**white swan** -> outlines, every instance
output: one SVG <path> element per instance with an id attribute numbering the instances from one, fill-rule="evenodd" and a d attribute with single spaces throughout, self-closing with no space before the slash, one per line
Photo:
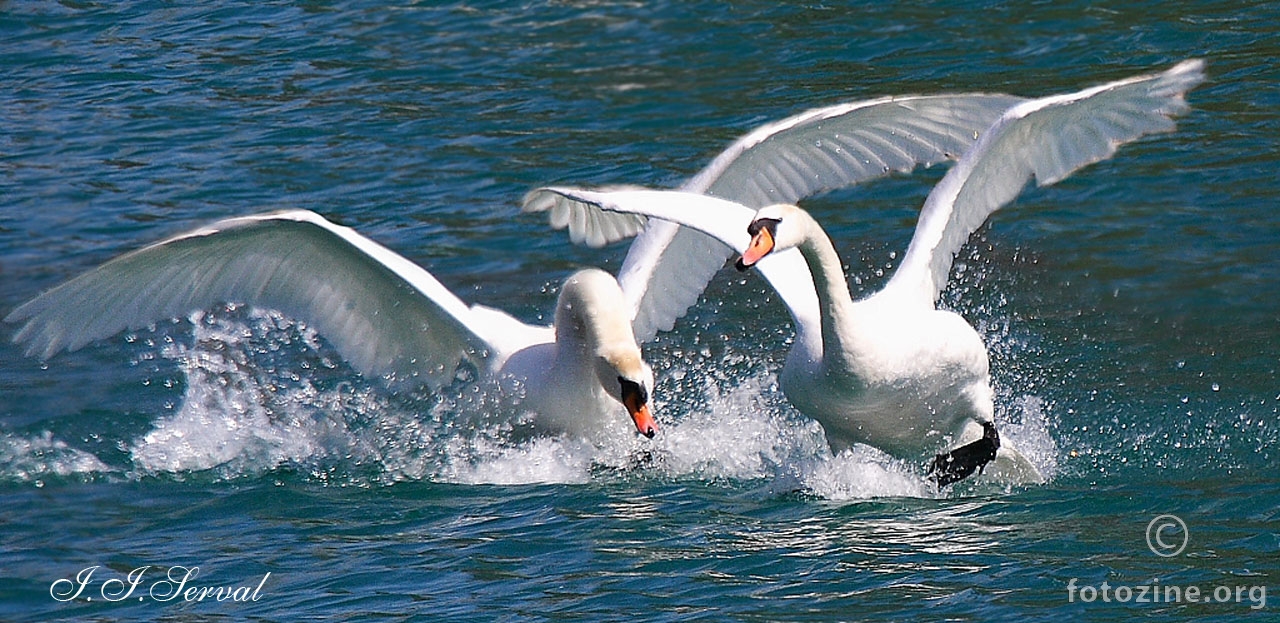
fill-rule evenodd
<path id="1" fill-rule="evenodd" d="M 539 414 L 537 423 L 547 430 L 583 433 L 614 421 L 605 415 L 624 402 L 641 434 L 652 436 L 657 428 L 646 400 L 653 386 L 652 373 L 639 357 L 635 336 L 647 341 L 690 306 L 703 286 L 683 293 L 664 268 L 674 264 L 712 275 L 729 255 L 710 259 L 705 235 L 661 222 L 649 228 L 636 245 L 667 250 L 652 256 L 635 252 L 617 281 L 600 271 L 582 271 L 567 279 L 557 306 L 555 328 L 528 326 L 499 311 L 479 306 L 467 307 L 427 272 L 378 244 L 307 211 L 294 211 L 225 220 L 127 255 L 52 290 L 16 309 L 5 320 L 24 323 L 14 339 L 46 360 L 63 347 L 71 351 L 95 339 L 229 300 L 276 309 L 317 327 L 359 371 L 422 379 L 431 385 L 449 381 L 462 357 L 474 360 L 493 376 L 521 381 L 528 392 L 522 405 Z M 820 108 L 759 128 L 735 142 L 684 188 L 719 193 L 746 201 L 801 196 L 956 156 L 973 142 L 976 132 L 1019 98 L 1000 95 L 949 95 L 882 99 Z M 615 237 L 633 235 L 645 222 L 630 215 L 606 215 L 595 220 L 593 229 Z M 551 201 L 557 216 L 581 219 L 596 213 L 567 202 Z"/>
<path id="2" fill-rule="evenodd" d="M 1069 94 L 1028 101 L 1008 110 L 938 183 L 925 202 L 913 237 L 899 268 L 881 291 L 861 301 L 852 302 L 838 255 L 818 223 L 796 205 L 774 205 L 755 211 L 740 204 L 698 194 L 657 191 L 591 191 L 563 188 L 540 189 L 531 194 L 530 206 L 546 204 L 541 194 L 558 194 L 597 208 L 664 219 L 703 231 L 742 254 L 740 268 L 755 265 L 777 290 L 796 322 L 797 338 L 780 376 L 781 388 L 797 409 L 822 423 L 834 452 L 854 443 L 865 443 L 906 458 L 955 446 L 951 452 L 937 455 L 929 469 L 942 485 L 964 478 L 998 456 L 1009 458 L 1004 464 L 1027 479 L 1039 478 L 1032 465 L 1000 441 L 993 422 L 994 409 L 987 352 L 977 332 L 959 315 L 935 307 L 957 251 L 992 212 L 1012 200 L 1033 176 L 1041 186 L 1055 183 L 1083 166 L 1111 156 L 1119 145 L 1148 133 L 1172 130 L 1171 116 L 1187 110 L 1183 94 L 1203 80 L 1203 62 L 1192 59 L 1159 74 L 1136 77 Z"/>
<path id="3" fill-rule="evenodd" d="M 648 403 L 654 377 L 634 339 L 620 289 L 612 275 L 596 269 L 582 270 L 566 278 L 558 299 L 553 327 L 528 326 L 498 309 L 466 305 L 421 267 L 347 227 L 338 226 L 311 212 L 298 210 L 223 220 L 122 256 L 50 290 L 14 310 L 5 320 L 24 323 L 13 338 L 45 360 L 61 349 L 74 350 L 91 341 L 228 301 L 275 309 L 315 327 L 355 367 L 366 374 L 385 374 L 438 386 L 451 380 L 464 357 L 492 376 L 521 383 L 526 394 L 520 405 L 536 414 L 533 424 L 538 430 L 593 438 L 620 427 L 624 406 L 638 432 L 652 438 L 657 428 Z"/>

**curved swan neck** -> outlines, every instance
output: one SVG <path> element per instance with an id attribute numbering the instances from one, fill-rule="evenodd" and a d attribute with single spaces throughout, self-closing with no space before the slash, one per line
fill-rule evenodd
<path id="1" fill-rule="evenodd" d="M 853 312 L 853 303 L 840 258 L 829 237 L 817 222 L 806 215 L 805 235 L 798 247 L 810 269 L 819 303 L 824 351 L 828 353 L 848 350 L 843 343 L 848 337 L 845 327 Z"/>
<path id="2" fill-rule="evenodd" d="M 622 312 L 625 306 L 621 291 L 615 279 L 603 271 L 588 269 L 576 273 L 566 280 L 558 300 L 555 316 L 556 343 L 561 350 L 573 350 L 583 356 L 615 351 L 636 350 L 636 343 L 628 320 Z"/>

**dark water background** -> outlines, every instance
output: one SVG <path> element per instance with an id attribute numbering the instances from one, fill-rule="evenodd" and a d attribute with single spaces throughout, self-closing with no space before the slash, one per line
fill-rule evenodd
<path id="1" fill-rule="evenodd" d="M 495 305 L 533 322 L 551 311 L 558 282 L 578 266 L 618 267 L 626 246 L 582 250 L 518 207 L 522 193 L 543 183 L 676 185 L 748 128 L 810 107 L 892 94 L 995 90 L 1037 97 L 1205 58 L 1209 75 L 1175 133 L 1147 139 L 1051 188 L 1029 189 L 966 247 L 944 300 L 982 330 L 991 348 L 1000 420 L 1052 478 L 1044 486 L 964 485 L 940 497 L 918 484 L 914 468 L 865 452 L 831 458 L 817 429 L 789 408 L 775 387 L 791 326 L 761 280 L 723 273 L 678 328 L 645 349 L 659 376 L 657 462 L 634 466 L 627 448 L 595 449 L 556 439 L 511 446 L 484 420 L 485 402 L 462 385 L 436 395 L 397 395 L 349 370 L 319 336 L 284 319 L 248 310 L 220 310 L 103 341 L 44 363 L 0 343 L 0 620 L 511 621 L 1194 619 L 1233 621 L 1271 619 L 1280 599 L 1280 382 L 1280 231 L 1277 144 L 1280 139 L 1280 10 L 1267 3 L 946 3 L 808 4 L 684 2 L 425 3 L 321 2 L 112 3 L 0 2 L 0 315 L 71 276 L 136 247 L 219 218 L 303 206 L 356 229 L 420 263 L 467 301 Z M 807 201 L 836 241 L 856 292 L 874 291 L 906 245 L 920 202 L 942 172 L 929 171 Z M 1243 588 L 1223 603 L 1117 603 L 1071 590 L 1103 584 Z M 269 572 L 256 602 L 137 598 L 176 566 L 201 568 L 194 586 L 254 586 Z M 1162 513 L 1186 522 L 1188 547 L 1170 559 L 1149 551 L 1143 532 Z M 97 564 L 85 601 L 57 602 L 50 589 Z M 137 594 L 104 604 L 102 586 L 146 565 Z"/>

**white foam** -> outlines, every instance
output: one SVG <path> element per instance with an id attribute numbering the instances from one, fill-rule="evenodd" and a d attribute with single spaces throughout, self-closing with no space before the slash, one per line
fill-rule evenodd
<path id="1" fill-rule="evenodd" d="M 522 414 L 512 412 L 502 388 L 463 381 L 425 398 L 404 399 L 380 389 L 376 382 L 363 388 L 348 382 L 323 390 L 314 379 L 327 355 L 312 333 L 271 314 L 193 315 L 195 343 L 165 347 L 164 356 L 178 362 L 187 380 L 180 407 L 128 446 L 134 463 L 142 474 L 212 470 L 225 477 L 252 475 L 290 466 L 322 477 L 336 470 L 353 478 L 389 482 L 424 479 L 469 484 L 585 483 L 603 475 L 769 482 L 769 489 L 782 493 L 798 489 L 826 499 L 845 500 L 890 496 L 933 497 L 938 492 L 922 479 L 922 465 L 907 464 L 869 447 L 860 446 L 832 457 L 819 425 L 796 412 L 778 390 L 775 375 L 766 371 L 749 372 L 734 380 L 714 371 L 689 370 L 680 390 L 654 396 L 662 430 L 654 440 L 634 436 L 590 441 L 560 437 L 525 437 Z M 1002 424 L 1001 432 L 1048 474 L 1055 470 L 1057 449 L 1048 435 L 1043 404 L 1029 397 L 1017 405 L 1018 421 Z"/>
<path id="2" fill-rule="evenodd" d="M 453 444 L 444 468 L 435 475 L 438 479 L 465 484 L 523 484 L 536 483 L 559 484 L 581 484 L 589 481 L 593 459 L 600 449 L 583 441 L 560 438 L 535 438 L 520 444 L 509 445 L 475 437 L 468 439 L 460 438 Z"/>
<path id="3" fill-rule="evenodd" d="M 743 379 L 741 383 L 722 390 L 708 381 L 704 387 L 706 410 L 689 413 L 666 427 L 655 440 L 656 449 L 662 456 L 662 467 L 669 476 L 693 476 L 742 480 L 771 477 L 799 458 L 824 450 L 825 444 L 820 427 L 810 420 L 794 416 L 776 389 L 776 380 L 772 374 L 763 373 Z"/>
<path id="4" fill-rule="evenodd" d="M 880 497 L 936 497 L 937 489 L 922 478 L 921 474 L 910 466 L 874 448 L 863 445 L 856 445 L 835 456 L 811 461 L 803 466 L 800 480 L 805 490 L 825 499 L 840 501 L 857 500 Z"/>
<path id="5" fill-rule="evenodd" d="M 129 448 L 133 461 L 142 472 L 186 472 L 217 468 L 227 477 L 260 472 L 291 463 L 312 464 L 319 457 L 348 456 L 361 440 L 350 430 L 348 415 L 369 398 L 346 384 L 329 391 L 318 390 L 306 373 L 261 364 L 258 356 L 299 340 L 299 349 L 316 351 L 315 335 L 291 327 L 276 315 L 254 313 L 247 324 L 220 316 L 198 313 L 191 316 L 196 338 L 193 345 L 171 344 L 163 350 L 164 357 L 177 361 L 187 379 L 179 410 L 158 420 L 153 429 L 132 443 Z"/>
<path id="6" fill-rule="evenodd" d="M 25 482 L 40 482 L 42 478 L 53 476 L 65 477 L 75 475 L 109 472 L 113 470 L 92 454 L 69 446 L 63 441 L 54 438 L 50 431 L 45 431 L 35 437 L 0 436 L 0 464 L 4 478 Z"/>
<path id="7" fill-rule="evenodd" d="M 935 495 L 934 489 L 911 467 L 873 448 L 857 446 L 836 456 L 831 455 L 820 425 L 794 411 L 779 391 L 773 373 L 759 373 L 723 390 L 707 384 L 707 410 L 690 414 L 672 426 L 658 439 L 665 475 L 737 480 L 768 480 L 776 494 L 800 490 L 826 499 L 843 500 L 890 496 L 925 497 Z"/>

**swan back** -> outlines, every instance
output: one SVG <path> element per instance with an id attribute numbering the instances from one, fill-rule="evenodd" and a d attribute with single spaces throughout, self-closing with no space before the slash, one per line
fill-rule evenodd
<path id="1" fill-rule="evenodd" d="M 616 279 L 606 272 L 596 269 L 585 269 L 572 274 L 563 284 L 557 303 L 555 318 L 556 341 L 563 347 L 578 348 L 594 352 L 604 350 L 638 350 L 627 314 L 624 297 Z"/>
<path id="2" fill-rule="evenodd" d="M 653 373 L 644 360 L 633 333 L 627 314 L 621 289 L 616 280 L 606 272 L 596 269 L 584 269 L 569 277 L 563 287 L 557 303 L 555 326 L 558 348 L 571 352 L 575 356 L 594 358 L 605 365 L 605 369 L 599 371 L 602 385 L 612 390 L 620 377 L 641 384 L 647 393 L 653 386 Z"/>

